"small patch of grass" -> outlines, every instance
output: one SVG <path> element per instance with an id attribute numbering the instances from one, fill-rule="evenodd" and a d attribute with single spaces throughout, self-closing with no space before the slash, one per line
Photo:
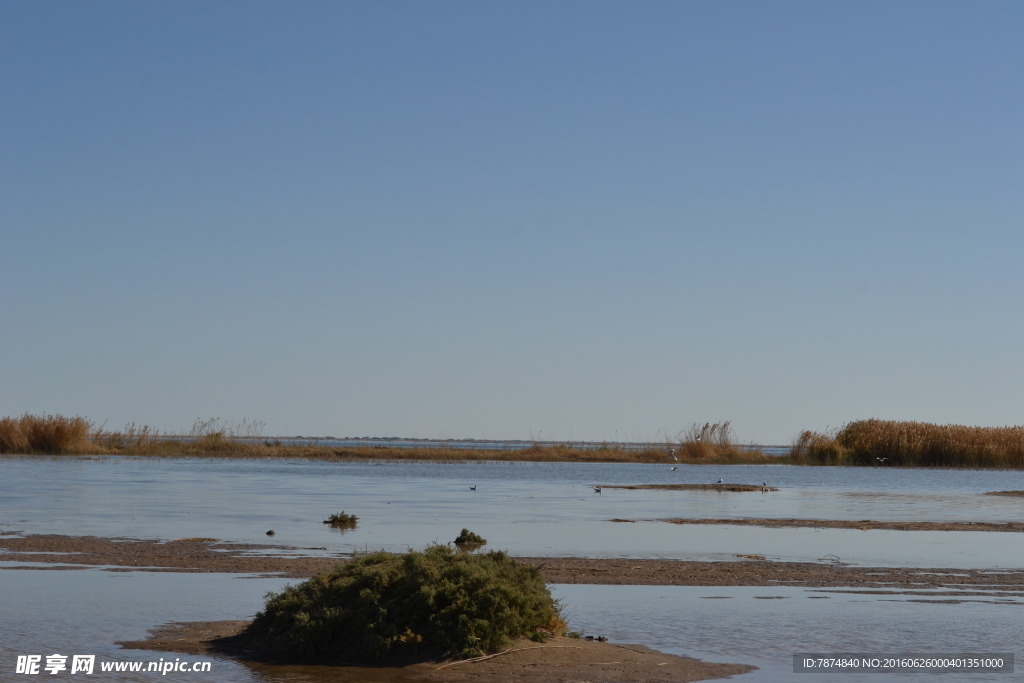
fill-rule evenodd
<path id="1" fill-rule="evenodd" d="M 330 515 L 323 523 L 328 524 L 333 528 L 343 528 L 348 529 L 355 528 L 359 519 L 358 516 L 347 514 L 343 511 L 342 512 Z"/>
<path id="2" fill-rule="evenodd" d="M 296 662 L 336 661 L 361 662 L 384 662 L 407 656 L 469 657 L 496 651 L 523 636 L 542 642 L 550 635 L 564 633 L 565 625 L 537 567 L 518 564 L 504 553 L 496 551 L 474 555 L 458 553 L 448 546 L 437 545 L 401 554 L 378 552 L 358 557 L 276 594 L 270 594 L 265 606 L 243 635 L 249 646 L 263 651 L 280 660 Z"/>
<path id="3" fill-rule="evenodd" d="M 464 528 L 454 542 L 458 546 L 481 546 L 487 543 L 486 539 Z"/>

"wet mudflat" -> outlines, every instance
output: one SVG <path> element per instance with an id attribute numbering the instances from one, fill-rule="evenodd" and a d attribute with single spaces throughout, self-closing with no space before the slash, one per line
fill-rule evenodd
<path id="1" fill-rule="evenodd" d="M 1004 532 L 1017 533 L 1024 532 L 1024 522 L 938 522 L 934 521 L 916 522 L 904 521 L 854 520 L 788 519 L 766 518 L 755 519 L 741 518 L 668 518 L 660 520 L 645 520 L 613 519 L 609 521 L 620 523 L 659 521 L 682 525 L 713 525 L 752 526 L 768 528 L 854 529 L 863 531 L 878 530 L 901 531 L 960 531 L 983 532 Z"/>
<path id="2" fill-rule="evenodd" d="M 795 584 L 811 587 L 932 588 L 973 586 L 1015 593 L 1024 592 L 1024 569 L 996 571 L 982 569 L 848 566 L 834 560 L 809 563 L 767 561 L 764 557 L 738 555 L 728 562 L 718 562 L 647 559 L 520 557 L 517 561 L 539 566 L 547 583 L 564 584 L 708 586 L 763 586 Z M 45 535 L 0 534 L 0 571 L 32 569 L 83 570 L 97 567 L 110 572 L 137 570 L 196 573 L 228 573 L 305 579 L 348 559 L 347 555 L 322 556 L 321 549 L 226 543 L 210 539 L 186 539 L 167 541 Z"/>

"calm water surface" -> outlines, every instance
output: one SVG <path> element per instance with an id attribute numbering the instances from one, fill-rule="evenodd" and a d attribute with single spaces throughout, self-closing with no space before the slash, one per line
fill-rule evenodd
<path id="1" fill-rule="evenodd" d="M 296 461 L 182 460 L 130 458 L 0 459 L 0 528 L 27 532 L 170 539 L 197 536 L 284 546 L 325 547 L 332 553 L 371 548 L 401 549 L 452 540 L 466 526 L 512 554 L 608 557 L 656 557 L 710 560 L 732 559 L 735 554 L 761 554 L 773 559 L 812 560 L 833 554 L 850 563 L 894 566 L 1019 567 L 1020 534 L 953 532 L 911 532 L 682 526 L 663 523 L 609 524 L 611 518 L 644 519 L 670 517 L 751 517 L 946 521 L 1018 521 L 1024 518 L 1024 498 L 980 495 L 991 490 L 1024 489 L 1024 472 L 826 468 L 775 466 L 683 466 L 672 472 L 668 465 L 510 463 L 316 463 Z M 733 483 L 768 483 L 781 489 L 769 494 L 606 489 L 598 496 L 592 484 L 709 483 L 721 478 Z M 341 534 L 319 523 L 329 514 L 343 510 L 360 516 L 359 528 Z M 270 541 L 264 533 L 271 528 L 277 533 Z"/>
<path id="2" fill-rule="evenodd" d="M 165 539 L 200 536 L 281 546 L 316 546 L 336 555 L 357 549 L 421 547 L 431 541 L 448 542 L 465 526 L 515 554 L 648 557 L 723 560 L 754 553 L 777 559 L 812 560 L 834 553 L 847 562 L 874 565 L 954 567 L 1021 567 L 1024 535 L 980 532 L 906 532 L 679 526 L 662 523 L 614 524 L 610 518 L 709 517 L 784 517 L 929 521 L 1021 521 L 1024 499 L 979 495 L 989 490 L 1024 489 L 1023 472 L 821 468 L 774 466 L 690 466 L 544 463 L 539 464 L 335 463 L 120 458 L 0 458 L 0 530 Z M 736 680 L 792 681 L 791 655 L 799 651 L 1016 651 L 1024 632 L 1024 607 L 1016 596 L 974 596 L 961 603 L 917 602 L 922 596 L 821 593 L 795 588 L 708 588 L 621 586 L 556 586 L 576 629 L 717 661 L 749 662 L 763 668 Z M 115 641 L 141 638 L 149 627 L 170 621 L 246 618 L 259 609 L 265 592 L 283 587 L 285 580 L 240 578 L 228 575 L 21 569 L 0 571 L 0 680 L 12 680 L 16 654 L 95 654 L 114 659 L 151 660 L 167 654 L 120 650 Z M 734 483 L 768 483 L 782 490 L 770 494 L 607 490 L 596 495 L 593 484 L 710 483 L 721 477 Z M 273 673 L 218 659 L 211 675 L 169 674 L 165 677 L 192 681 L 325 680 L 324 674 L 292 671 Z M 334 533 L 319 521 L 341 509 L 361 516 L 357 530 Z M 804 674 L 797 680 L 855 682 L 860 676 Z M 151 674 L 110 674 L 120 680 L 152 680 Z M 1024 680 L 1018 673 L 964 680 Z"/>

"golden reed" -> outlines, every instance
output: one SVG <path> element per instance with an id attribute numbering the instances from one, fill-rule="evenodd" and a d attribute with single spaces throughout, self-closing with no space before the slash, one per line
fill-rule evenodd
<path id="1" fill-rule="evenodd" d="M 791 455 L 795 463 L 832 465 L 1004 468 L 1024 468 L 1024 427 L 977 427 L 870 419 L 851 422 L 832 433 L 805 431 L 795 441 Z"/>
<path id="2" fill-rule="evenodd" d="M 616 444 L 600 446 L 567 443 L 533 444 L 525 448 L 468 448 L 448 446 L 400 447 L 373 445 L 343 447 L 319 444 L 314 440 L 305 440 L 301 443 L 283 443 L 278 439 L 262 437 L 263 422 L 244 422 L 235 426 L 217 419 L 197 420 L 191 431 L 185 435 L 164 434 L 150 427 L 131 424 L 120 431 L 107 431 L 85 418 L 26 414 L 21 418 L 0 418 L 0 454 L 117 455 L 180 457 L 287 458 L 342 460 L 581 462 L 749 464 L 788 462 L 788 458 L 767 455 L 757 449 L 739 448 L 731 442 L 729 422 L 694 425 L 674 442 L 638 449 L 624 448 Z"/>

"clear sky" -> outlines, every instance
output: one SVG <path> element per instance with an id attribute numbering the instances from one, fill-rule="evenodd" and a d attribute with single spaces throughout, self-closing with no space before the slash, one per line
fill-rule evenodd
<path id="1" fill-rule="evenodd" d="M 80 414 L 117 428 L 130 420 L 169 430 L 188 429 L 197 416 L 264 420 L 271 433 L 484 438 L 660 439 L 694 422 L 731 420 L 740 440 L 787 444 L 796 433 L 869 417 L 992 425 L 1024 423 L 1024 5 L 1018 2 L 278 2 L 7 2 L 0 3 L 0 415 L 40 412 Z"/>

